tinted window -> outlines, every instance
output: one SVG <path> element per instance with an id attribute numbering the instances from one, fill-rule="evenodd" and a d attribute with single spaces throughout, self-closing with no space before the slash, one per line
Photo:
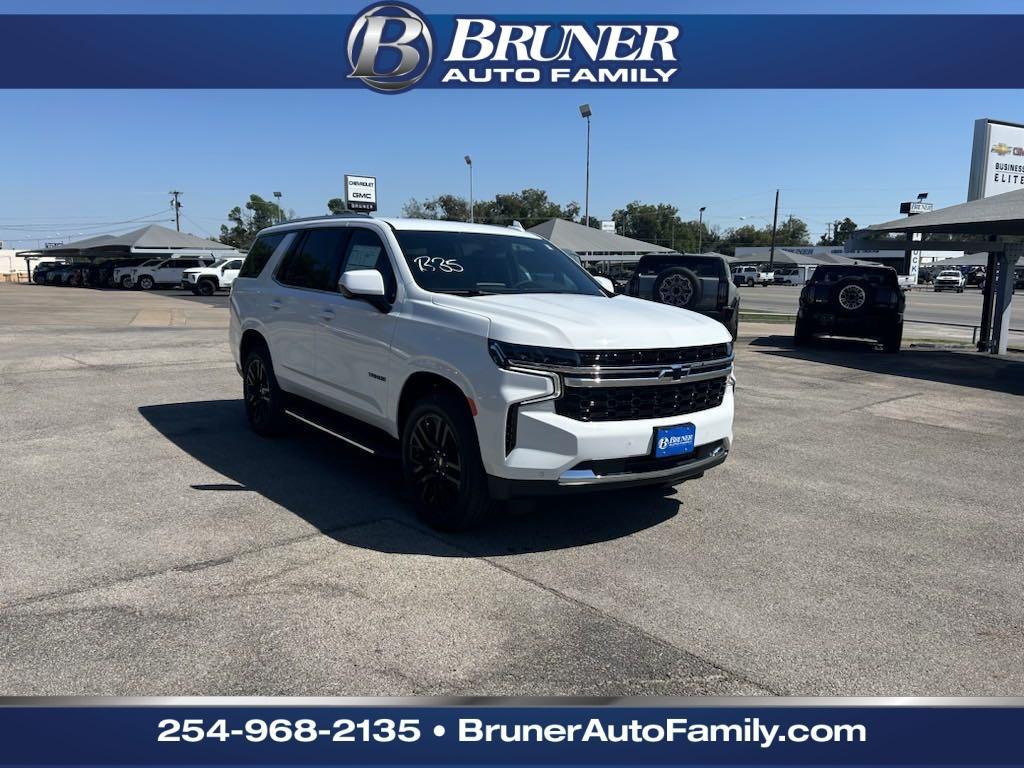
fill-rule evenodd
<path id="1" fill-rule="evenodd" d="M 272 255 L 287 233 L 282 232 L 264 235 L 258 238 L 249 250 L 238 277 L 256 277 L 260 274 Z"/>
<path id="2" fill-rule="evenodd" d="M 717 278 L 726 276 L 726 270 L 724 261 L 718 257 L 682 256 L 664 258 L 642 259 L 639 268 L 640 275 L 652 275 L 675 266 L 679 266 L 692 270 L 698 277 Z"/>
<path id="3" fill-rule="evenodd" d="M 414 278 L 419 286 L 429 291 L 475 295 L 493 293 L 567 293 L 600 296 L 604 295 L 588 273 L 552 244 L 539 238 L 469 232 L 399 230 L 396 235 Z"/>
<path id="4" fill-rule="evenodd" d="M 164 265 L 168 267 L 187 268 L 196 267 L 200 265 L 200 261 L 197 259 L 176 259 Z"/>
<path id="5" fill-rule="evenodd" d="M 820 266 L 815 269 L 810 282 L 828 284 L 837 282 L 846 278 L 851 277 L 862 279 L 870 283 L 894 286 L 899 285 L 895 271 L 891 269 L 851 267 Z"/>
<path id="6" fill-rule="evenodd" d="M 348 251 L 343 270 L 344 272 L 363 269 L 375 269 L 381 273 L 384 279 L 385 291 L 385 298 L 390 302 L 394 302 L 397 291 L 397 284 L 393 269 L 383 243 L 375 232 L 361 227 L 353 227 L 349 243 Z"/>
<path id="7" fill-rule="evenodd" d="M 242 264 L 240 260 L 235 259 L 227 262 L 224 268 L 230 270 L 239 269 Z"/>
<path id="8" fill-rule="evenodd" d="M 337 291 L 336 282 L 348 232 L 344 229 L 334 229 L 319 228 L 308 230 L 298 245 L 289 252 L 277 274 L 278 281 L 288 286 L 329 291 Z"/>

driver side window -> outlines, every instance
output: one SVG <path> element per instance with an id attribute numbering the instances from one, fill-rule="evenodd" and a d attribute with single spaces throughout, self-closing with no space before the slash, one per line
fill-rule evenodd
<path id="1" fill-rule="evenodd" d="M 385 247 L 378 235 L 372 230 L 362 227 L 353 227 L 341 273 L 357 270 L 374 269 L 380 272 L 383 278 L 385 289 L 385 299 L 390 303 L 394 303 L 397 293 L 397 280 Z"/>

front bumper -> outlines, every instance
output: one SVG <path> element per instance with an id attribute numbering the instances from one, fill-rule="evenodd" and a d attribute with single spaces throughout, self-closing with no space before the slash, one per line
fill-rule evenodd
<path id="1" fill-rule="evenodd" d="M 733 435 L 734 380 L 730 371 L 721 404 L 703 410 L 667 417 L 604 421 L 584 421 L 557 413 L 551 387 L 543 388 L 548 379 L 517 372 L 503 372 L 504 380 L 499 390 L 506 395 L 505 403 L 519 403 L 511 409 L 514 426 L 514 447 L 506 452 L 508 405 L 500 409 L 501 419 L 479 424 L 481 451 L 493 494 L 497 499 L 600 488 L 676 483 L 699 475 L 724 461 L 730 449 Z M 654 443 L 657 428 L 693 424 L 695 429 L 694 454 L 685 457 L 654 459 Z M 533 398 L 549 393 L 549 398 L 531 402 L 522 402 L 533 387 Z M 488 407 L 481 415 L 496 413 Z"/>
<path id="2" fill-rule="evenodd" d="M 726 438 L 698 447 L 691 456 L 680 459 L 626 459 L 580 463 L 577 469 L 566 470 L 554 481 L 520 480 L 488 476 L 489 490 L 493 499 L 506 500 L 515 498 L 558 495 L 598 490 L 607 490 L 654 485 L 673 485 L 702 476 L 705 471 L 723 463 L 728 456 L 732 441 Z"/>

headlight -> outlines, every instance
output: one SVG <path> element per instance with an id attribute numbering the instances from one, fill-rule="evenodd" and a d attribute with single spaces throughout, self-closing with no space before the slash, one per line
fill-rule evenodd
<path id="1" fill-rule="evenodd" d="M 580 367 L 580 361 L 578 353 L 573 350 L 522 345 L 490 340 L 488 344 L 488 351 L 497 366 L 505 368 L 518 367 L 546 370 L 559 367 Z"/>

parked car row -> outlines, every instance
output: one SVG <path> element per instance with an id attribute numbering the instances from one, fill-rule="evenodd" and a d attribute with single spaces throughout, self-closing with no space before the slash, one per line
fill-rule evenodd
<path id="1" fill-rule="evenodd" d="M 33 281 L 38 284 L 68 286 L 152 290 L 158 288 L 184 288 L 198 295 L 213 295 L 217 290 L 229 289 L 243 262 L 243 256 L 235 254 L 229 257 L 218 258 L 211 255 L 168 257 L 131 257 L 94 262 L 48 262 L 37 265 L 33 271 Z"/>

